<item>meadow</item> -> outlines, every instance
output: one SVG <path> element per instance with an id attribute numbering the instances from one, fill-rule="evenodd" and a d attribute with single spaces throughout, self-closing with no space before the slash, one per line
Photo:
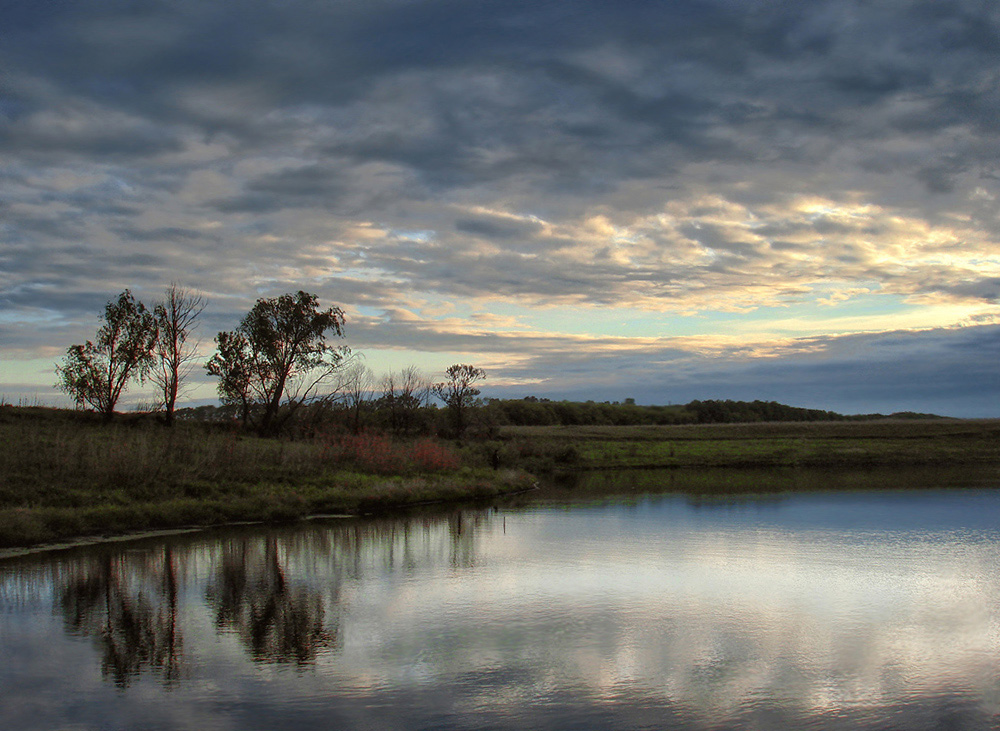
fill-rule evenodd
<path id="1" fill-rule="evenodd" d="M 92 414 L 52 409 L 0 406 L 0 546 L 22 546 L 77 537 L 243 521 L 273 521 L 298 519 L 308 515 L 368 513 L 428 502 L 477 499 L 529 488 L 534 483 L 529 475 L 514 469 L 497 470 L 469 465 L 461 451 L 447 442 L 430 438 L 393 440 L 381 434 L 337 431 L 304 439 L 264 439 L 228 426 L 179 422 L 169 430 L 151 419 L 129 416 L 107 423 Z"/>
<path id="2" fill-rule="evenodd" d="M 505 457 L 502 462 L 537 469 L 604 469 L 696 467 L 854 467 L 899 465 L 973 464 L 1000 463 L 1000 420 L 918 419 L 888 419 L 865 421 L 799 422 L 776 423 L 616 426 L 576 426 L 569 427 L 503 426 L 497 447 Z"/>
<path id="3" fill-rule="evenodd" d="M 180 421 L 168 429 L 151 416 L 127 415 L 107 423 L 92 413 L 6 405 L 0 407 L 0 547 L 24 546 L 81 537 L 248 521 L 285 521 L 318 514 L 356 514 L 386 511 L 429 502 L 483 499 L 530 489 L 539 475 L 667 468 L 680 472 L 709 468 L 737 468 L 747 470 L 746 486 L 729 476 L 734 492 L 744 492 L 760 482 L 753 470 L 799 468 L 862 469 L 894 466 L 1000 464 L 1000 420 L 890 419 L 875 421 L 638 426 L 503 426 L 460 442 L 427 436 L 395 439 L 375 430 L 356 434 L 344 429 L 314 432 L 307 438 L 261 438 L 228 424 Z"/>

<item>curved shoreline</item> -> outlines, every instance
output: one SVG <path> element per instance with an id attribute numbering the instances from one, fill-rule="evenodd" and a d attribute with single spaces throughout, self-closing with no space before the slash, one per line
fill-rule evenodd
<path id="1" fill-rule="evenodd" d="M 57 541 L 47 541 L 29 545 L 0 548 L 0 562 L 11 559 L 20 558 L 38 554 L 70 550 L 83 547 L 197 533 L 218 529 L 246 526 L 287 525 L 300 522 L 353 519 L 384 515 L 401 514 L 410 509 L 435 505 L 457 505 L 481 502 L 525 494 L 539 489 L 538 482 L 532 482 L 532 486 L 486 493 L 426 500 L 383 504 L 377 509 L 352 512 L 320 512 L 274 520 L 239 520 L 201 524 L 195 524 L 151 530 L 147 529 L 127 530 L 112 534 L 88 534 Z"/>

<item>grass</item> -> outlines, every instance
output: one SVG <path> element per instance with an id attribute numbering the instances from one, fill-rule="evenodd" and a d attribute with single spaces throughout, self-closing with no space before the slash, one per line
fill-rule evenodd
<path id="1" fill-rule="evenodd" d="M 0 404 L 0 547 L 23 546 L 78 537 L 234 522 L 294 520 L 311 514 L 376 512 L 425 502 L 484 498 L 523 490 L 533 483 L 529 473 L 683 467 L 669 488 L 698 493 L 691 468 L 740 468 L 720 482 L 718 474 L 704 477 L 705 484 L 732 493 L 760 490 L 763 470 L 815 468 L 869 469 L 894 466 L 1000 464 L 1000 420 L 896 420 L 853 422 L 597 427 L 503 427 L 498 439 L 457 445 L 433 439 L 395 441 L 379 434 L 322 433 L 306 440 L 260 439 L 220 425 L 181 422 L 169 430 L 146 418 L 131 415 L 107 424 L 86 413 Z M 798 473 L 779 473 L 784 481 L 775 489 L 810 489 Z"/>
<path id="2" fill-rule="evenodd" d="M 655 494 L 683 494 L 694 502 L 732 502 L 751 497 L 757 504 L 764 496 L 806 492 L 842 492 L 884 490 L 896 491 L 931 490 L 958 488 L 990 488 L 996 486 L 1000 473 L 1000 464 L 987 465 L 939 465 L 881 466 L 860 468 L 844 467 L 691 467 L 680 469 L 602 470 L 561 473 L 544 492 L 543 499 L 557 501 L 567 499 L 578 500 L 639 502 Z"/>
<path id="3" fill-rule="evenodd" d="M 530 487 L 531 476 L 513 469 L 495 471 L 462 464 L 460 453 L 446 443 L 429 439 L 394 441 L 380 435 L 331 433 L 306 440 L 267 440 L 204 424 L 180 424 L 169 430 L 147 419 L 123 418 L 107 425 L 85 414 L 51 409 L 0 406 L 0 547 L 22 546 L 77 537 L 231 522 L 290 520 L 318 513 L 365 513 L 431 501 L 483 498 Z"/>
<path id="4" fill-rule="evenodd" d="M 501 434 L 501 451 L 513 462 L 519 456 L 534 469 L 605 469 L 687 467 L 751 467 L 826 466 L 854 467 L 895 465 L 1000 463 L 1000 420 L 970 420 L 938 419 L 930 420 L 892 420 L 861 422 L 827 422 L 614 427 L 505 427 Z"/>

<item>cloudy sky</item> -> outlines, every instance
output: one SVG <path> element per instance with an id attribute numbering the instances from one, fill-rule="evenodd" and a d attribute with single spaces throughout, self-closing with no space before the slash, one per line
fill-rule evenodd
<path id="1" fill-rule="evenodd" d="M 0 396 L 56 402 L 54 366 L 70 344 L 92 338 L 104 303 L 126 287 L 151 304 L 172 280 L 209 298 L 200 331 L 207 356 L 216 331 L 233 328 L 257 297 L 304 289 L 347 311 L 347 343 L 378 372 L 413 364 L 433 375 L 455 361 L 483 366 L 492 395 L 677 403 L 697 398 L 763 399 L 848 412 L 918 410 L 965 416 L 1000 416 L 1000 7 L 989 0 L 282 0 L 63 0 L 6 2 L 0 12 Z M 199 373 L 190 398 L 212 398 L 214 383 Z"/>

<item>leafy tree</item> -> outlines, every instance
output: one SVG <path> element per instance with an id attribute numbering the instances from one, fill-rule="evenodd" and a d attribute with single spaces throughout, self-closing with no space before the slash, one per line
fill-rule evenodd
<path id="1" fill-rule="evenodd" d="M 240 332 L 220 332 L 215 339 L 218 351 L 204 367 L 210 374 L 222 378 L 217 386 L 223 405 L 238 407 L 241 422 L 244 426 L 248 426 L 252 404 L 251 387 L 251 366 L 248 341 Z"/>
<path id="2" fill-rule="evenodd" d="M 79 407 L 88 404 L 110 420 L 117 403 L 130 381 L 136 379 L 142 382 L 148 374 L 153 364 L 156 339 L 156 325 L 154 316 L 126 289 L 114 300 L 107 303 L 102 318 L 104 323 L 97 332 L 96 342 L 88 341 L 82 345 L 74 345 L 69 348 L 62 364 L 55 369 L 59 378 L 57 387 L 71 395 Z"/>
<path id="3" fill-rule="evenodd" d="M 197 345 L 188 341 L 197 319 L 204 309 L 206 303 L 203 297 L 188 292 L 172 283 L 166 291 L 164 301 L 156 305 L 154 310 L 157 332 L 154 367 L 150 370 L 150 378 L 159 388 L 163 401 L 167 424 L 172 425 L 174 421 L 174 411 L 181 384 L 193 369 Z"/>
<path id="4" fill-rule="evenodd" d="M 456 364 L 449 367 L 446 372 L 447 380 L 433 385 L 432 393 L 448 407 L 452 417 L 456 436 L 462 437 L 468 424 L 468 412 L 475 404 L 480 390 L 473 385 L 486 377 L 485 370 L 466 364 Z"/>
<path id="5" fill-rule="evenodd" d="M 317 387 L 335 374 L 349 351 L 345 348 L 335 348 L 326 342 L 327 332 L 343 337 L 344 313 L 338 306 L 320 311 L 316 295 L 301 291 L 274 298 L 260 298 L 233 332 L 220 332 L 216 338 L 218 351 L 205 366 L 209 373 L 220 378 L 218 389 L 224 403 L 239 406 L 244 424 L 253 422 L 262 434 L 274 434 L 297 408 L 315 395 Z"/>

